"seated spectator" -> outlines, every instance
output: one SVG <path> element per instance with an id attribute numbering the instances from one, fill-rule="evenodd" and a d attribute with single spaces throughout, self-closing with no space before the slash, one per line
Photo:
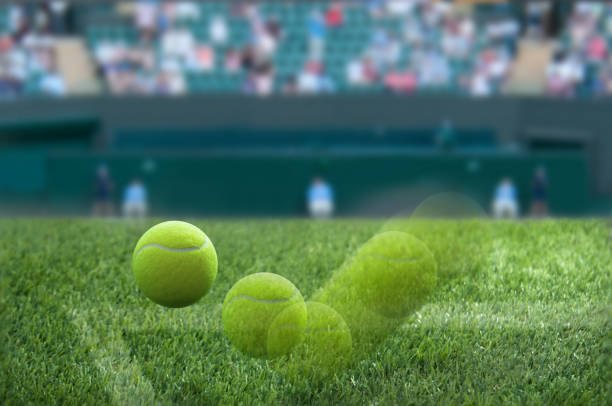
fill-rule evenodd
<path id="1" fill-rule="evenodd" d="M 214 49 L 207 45 L 200 45 L 195 48 L 195 60 L 190 65 L 190 69 L 188 69 L 192 71 L 209 72 L 215 69 L 215 56 Z"/>
<path id="2" fill-rule="evenodd" d="M 215 45 L 224 45 L 228 41 L 229 33 L 228 27 L 224 17 L 220 15 L 215 15 L 212 19 L 209 26 L 209 37 L 211 42 Z"/>
<path id="3" fill-rule="evenodd" d="M 310 13 L 307 23 L 308 37 L 308 58 L 311 60 L 321 60 L 324 52 L 326 31 L 324 21 L 321 13 L 317 11 L 314 11 Z"/>
<path id="4" fill-rule="evenodd" d="M 385 75 L 384 82 L 386 88 L 394 92 L 399 93 L 410 93 L 415 91 L 417 86 L 417 79 L 413 72 L 407 70 L 402 72 L 396 71 L 392 71 Z"/>
<path id="5" fill-rule="evenodd" d="M 297 80 L 297 92 L 302 94 L 330 93 L 335 91 L 335 85 L 332 79 L 326 75 L 323 67 L 318 61 L 309 61 L 304 67 Z"/>
<path id="6" fill-rule="evenodd" d="M 519 211 L 516 187 L 514 185 L 510 178 L 504 178 L 497 187 L 495 193 L 493 201 L 493 213 L 496 218 L 509 218 L 513 219 L 518 217 Z"/>
<path id="7" fill-rule="evenodd" d="M 338 2 L 333 2 L 328 9 L 325 15 L 325 22 L 327 27 L 332 28 L 337 28 L 343 25 L 344 21 L 343 8 L 342 3 Z"/>
<path id="8" fill-rule="evenodd" d="M 157 31 L 158 11 L 158 7 L 156 2 L 152 0 L 140 0 L 136 5 L 134 16 L 136 26 L 139 31 L 141 39 L 147 41 L 151 41 L 154 37 Z"/>
<path id="9" fill-rule="evenodd" d="M 139 179 L 135 179 L 125 188 L 123 199 L 123 215 L 127 218 L 142 218 L 146 216 L 148 207 L 147 202 L 147 194 L 146 189 Z"/>
<path id="10" fill-rule="evenodd" d="M 365 83 L 365 79 L 363 73 L 363 65 L 361 59 L 354 59 L 347 64 L 346 69 L 346 81 L 351 85 L 360 85 Z"/>
<path id="11" fill-rule="evenodd" d="M 318 74 L 320 67 L 319 63 L 312 61 L 306 64 L 301 72 L 298 77 L 297 83 L 297 87 L 298 93 L 303 94 L 309 94 L 318 93 L 319 89 L 319 79 Z"/>
<path id="12" fill-rule="evenodd" d="M 587 52 L 587 56 L 589 61 L 598 63 L 603 62 L 607 58 L 608 52 L 608 45 L 606 39 L 601 35 L 595 35 L 588 41 Z"/>
<path id="13" fill-rule="evenodd" d="M 328 218 L 333 214 L 334 208 L 334 196 L 333 191 L 330 185 L 324 181 L 324 179 L 320 177 L 315 177 L 310 186 L 307 193 L 307 205 L 310 216 L 314 218 Z"/>
<path id="14" fill-rule="evenodd" d="M 379 73 L 376 67 L 371 58 L 367 57 L 364 57 L 361 62 L 362 70 L 362 75 L 363 83 L 367 85 L 372 84 L 378 81 L 379 77 Z"/>
<path id="15" fill-rule="evenodd" d="M 417 2 L 408 0 L 387 0 L 386 5 L 386 9 L 387 13 L 391 16 L 395 16 L 400 17 L 405 16 L 411 14 L 414 10 Z"/>
<path id="16" fill-rule="evenodd" d="M 191 61 L 195 55 L 196 43 L 194 38 L 192 32 L 185 28 L 179 27 L 172 27 L 162 34 L 161 42 L 162 58 L 165 60 L 176 60 L 181 68 Z"/>
<path id="17" fill-rule="evenodd" d="M 298 93 L 297 81 L 295 75 L 290 75 L 286 80 L 281 89 L 282 93 L 288 95 L 293 95 Z"/>
<path id="18" fill-rule="evenodd" d="M 201 12 L 200 14 L 199 3 L 192 1 L 174 1 L 172 2 L 168 2 L 172 7 L 172 12 L 173 16 L 172 20 L 199 20 Z"/>
<path id="19" fill-rule="evenodd" d="M 45 94 L 52 96 L 64 96 L 66 93 L 66 88 L 64 80 L 62 76 L 58 72 L 54 62 L 42 75 L 39 85 L 40 91 Z"/>
<path id="20" fill-rule="evenodd" d="M 241 59 L 240 52 L 234 48 L 229 47 L 226 51 L 224 65 L 226 72 L 231 74 L 236 73 L 240 70 L 241 64 Z"/>

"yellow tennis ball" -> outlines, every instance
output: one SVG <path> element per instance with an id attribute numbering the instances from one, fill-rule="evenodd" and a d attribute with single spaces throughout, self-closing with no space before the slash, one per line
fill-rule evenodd
<path id="1" fill-rule="evenodd" d="M 271 273 L 256 273 L 243 278 L 236 283 L 228 292 L 224 301 L 222 316 L 224 330 L 230 341 L 242 352 L 248 355 L 259 358 L 272 358 L 287 353 L 297 344 L 301 341 L 307 318 L 306 306 L 299 290 L 288 280 L 279 275 Z"/>
<path id="2" fill-rule="evenodd" d="M 154 226 L 144 233 L 137 243 L 133 253 L 132 266 L 136 282 L 144 294 L 154 302 L 167 307 L 182 307 L 190 305 L 197 301 L 210 290 L 216 276 L 218 263 L 215 248 L 207 235 L 194 225 L 180 221 L 167 221 Z"/>
<path id="3" fill-rule="evenodd" d="M 321 303 L 310 301 L 306 303 L 308 315 L 307 323 L 304 332 L 304 340 L 296 349 L 292 356 L 299 366 L 299 370 L 310 375 L 316 375 L 323 376 L 340 371 L 348 362 L 352 347 L 352 341 L 351 332 L 347 324 L 341 315 L 331 307 Z"/>
<path id="4" fill-rule="evenodd" d="M 433 291 L 437 282 L 437 264 L 431 252 L 420 240 L 406 233 L 395 231 L 379 233 L 366 242 L 358 251 L 351 262 L 349 271 L 358 296 L 368 308 L 386 317 L 393 318 L 399 318 L 404 317 L 419 308 Z"/>

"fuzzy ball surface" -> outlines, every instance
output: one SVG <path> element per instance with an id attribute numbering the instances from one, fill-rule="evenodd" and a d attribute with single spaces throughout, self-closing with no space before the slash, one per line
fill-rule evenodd
<path id="1" fill-rule="evenodd" d="M 362 246 L 351 261 L 350 275 L 358 296 L 368 308 L 388 318 L 402 318 L 419 308 L 433 291 L 437 283 L 437 265 L 434 257 L 425 244 L 410 234 L 396 231 L 390 231 L 375 235 Z"/>
<path id="2" fill-rule="evenodd" d="M 306 305 L 301 294 L 294 284 L 282 276 L 271 273 L 256 273 L 247 276 L 238 281 L 228 292 L 224 300 L 222 318 L 224 330 L 230 341 L 238 350 L 252 357 L 268 359 L 287 353 L 302 340 L 303 332 L 307 319 Z"/>
<path id="3" fill-rule="evenodd" d="M 145 295 L 154 302 L 167 307 L 177 308 L 187 306 L 196 302 L 210 290 L 217 274 L 218 261 L 216 252 L 212 242 L 204 232 L 192 224 L 180 221 L 166 221 L 152 227 L 142 235 L 133 251 L 132 267 L 137 284 Z"/>

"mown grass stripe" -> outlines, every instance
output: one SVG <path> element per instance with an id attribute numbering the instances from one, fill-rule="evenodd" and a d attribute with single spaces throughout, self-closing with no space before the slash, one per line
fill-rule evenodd
<path id="1" fill-rule="evenodd" d="M 143 374 L 137 360 L 132 357 L 128 348 L 121 337 L 119 332 L 111 330 L 104 332 L 99 329 L 94 329 L 88 321 L 87 311 L 74 309 L 69 311 L 73 318 L 73 322 L 84 346 L 90 350 L 95 364 L 106 383 L 105 387 L 112 400 L 112 404 L 123 405 L 157 405 L 162 404 L 156 398 L 155 392 L 151 383 Z"/>

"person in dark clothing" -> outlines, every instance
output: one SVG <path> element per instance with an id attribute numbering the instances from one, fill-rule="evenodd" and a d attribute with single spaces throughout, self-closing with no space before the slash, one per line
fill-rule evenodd
<path id="1" fill-rule="evenodd" d="M 543 217 L 548 215 L 548 182 L 545 167 L 537 167 L 532 183 L 532 191 L 531 214 L 534 217 Z"/>
<path id="2" fill-rule="evenodd" d="M 107 167 L 103 165 L 98 167 L 94 186 L 94 198 L 93 215 L 96 216 L 105 217 L 112 216 L 113 214 L 112 192 L 113 186 Z"/>

